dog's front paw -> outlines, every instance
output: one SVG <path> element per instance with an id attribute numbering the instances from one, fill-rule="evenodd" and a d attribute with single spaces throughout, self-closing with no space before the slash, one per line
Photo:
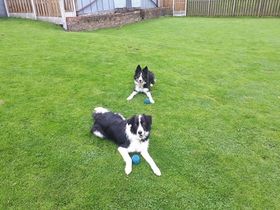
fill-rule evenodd
<path id="1" fill-rule="evenodd" d="M 153 168 L 153 172 L 158 176 L 161 176 L 161 172 L 159 168 L 157 167 L 155 168 Z"/>
<path id="2" fill-rule="evenodd" d="M 127 99 L 127 101 L 130 101 L 133 97 L 134 96 L 129 96 Z"/>
<path id="3" fill-rule="evenodd" d="M 150 103 L 154 104 L 155 102 L 152 98 L 148 100 L 150 100 Z"/>
<path id="4" fill-rule="evenodd" d="M 132 166 L 130 165 L 126 165 L 125 170 L 126 175 L 129 175 L 132 171 Z"/>

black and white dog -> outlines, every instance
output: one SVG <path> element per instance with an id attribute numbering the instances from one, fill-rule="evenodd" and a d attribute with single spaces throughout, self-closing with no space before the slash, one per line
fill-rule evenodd
<path id="1" fill-rule="evenodd" d="M 140 92 L 145 93 L 149 99 L 151 103 L 154 103 L 154 101 L 151 94 L 151 88 L 155 83 L 155 78 L 154 74 L 150 71 L 149 71 L 147 66 L 143 69 L 141 69 L 140 65 L 138 65 L 135 71 L 134 78 L 135 87 L 133 91 L 127 99 L 128 101 L 132 99 L 134 96 Z"/>
<path id="2" fill-rule="evenodd" d="M 121 114 L 114 113 L 106 109 L 101 107 L 95 108 L 93 113 L 94 123 L 91 132 L 96 136 L 101 138 L 105 138 L 111 140 L 118 146 L 118 150 L 122 157 L 126 165 L 125 168 L 125 172 L 128 176 L 132 171 L 132 160 L 129 153 L 134 152 L 139 152 L 148 163 L 156 175 L 159 176 L 161 175 L 160 169 L 157 166 L 152 158 L 148 153 L 149 139 L 152 121 L 152 117 L 144 114 L 131 117 L 131 118 L 126 120 Z"/>

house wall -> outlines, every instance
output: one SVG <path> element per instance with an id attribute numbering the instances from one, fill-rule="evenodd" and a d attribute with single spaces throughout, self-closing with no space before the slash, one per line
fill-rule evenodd
<path id="1" fill-rule="evenodd" d="M 141 0 L 141 8 L 146 9 L 151 8 L 155 8 L 156 7 L 154 3 L 153 4 L 152 0 Z"/>
<path id="2" fill-rule="evenodd" d="M 100 12 L 110 11 L 114 10 L 115 6 L 114 0 L 77 0 L 76 5 L 76 10 L 78 11 L 78 15 L 83 15 L 95 13 Z M 88 7 L 84 8 L 86 6 Z M 86 5 L 90 5 L 88 6 Z M 85 9 L 82 9 L 83 8 Z"/>
<path id="3" fill-rule="evenodd" d="M 4 0 L 0 0 L 0 17 L 7 16 L 6 9 L 4 4 Z"/>
<path id="4" fill-rule="evenodd" d="M 76 9 L 78 13 L 78 15 L 84 15 L 112 11 L 117 8 L 124 8 L 130 5 L 127 5 L 127 0 L 77 0 L 76 3 Z M 154 8 L 156 7 L 154 3 L 152 1 L 156 2 L 156 0 L 131 0 L 131 5 L 134 8 L 140 8 L 145 9 L 150 8 Z M 86 8 L 84 7 L 87 6 Z"/>
<path id="5" fill-rule="evenodd" d="M 132 7 L 139 7 L 140 9 L 141 5 L 141 0 L 132 0 Z"/>
<path id="6" fill-rule="evenodd" d="M 114 0 L 115 6 L 115 8 L 121 8 L 126 7 L 126 0 Z M 134 0 L 130 1 L 133 2 L 133 1 Z"/>

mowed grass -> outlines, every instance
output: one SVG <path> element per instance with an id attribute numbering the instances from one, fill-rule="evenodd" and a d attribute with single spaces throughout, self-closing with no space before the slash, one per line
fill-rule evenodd
<path id="1" fill-rule="evenodd" d="M 170 17 L 147 21 L 119 28 L 79 33 L 64 32 L 60 27 L 46 23 L 16 19 L 0 19 L 0 209 L 262 209 L 279 209 L 280 203 L 280 67 L 280 19 L 274 18 L 175 18 Z M 112 143 L 97 138 L 88 133 L 92 124 L 91 112 L 96 105 L 106 107 L 127 117 L 141 113 L 153 115 L 153 126 L 150 142 L 150 153 L 161 170 L 162 176 L 156 177 L 145 161 L 134 167 L 131 175 L 125 176 L 123 160 Z M 147 65 L 155 74 L 158 80 L 152 91 L 156 104 L 144 106 L 145 95 L 138 95 L 130 102 L 125 101 L 133 88 L 132 78 L 136 64 Z"/>

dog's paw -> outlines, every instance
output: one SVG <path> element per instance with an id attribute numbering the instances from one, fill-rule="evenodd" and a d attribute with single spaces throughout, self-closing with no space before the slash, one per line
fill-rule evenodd
<path id="1" fill-rule="evenodd" d="M 126 175 L 129 175 L 132 171 L 132 166 L 130 165 L 126 165 L 125 170 Z"/>
<path id="2" fill-rule="evenodd" d="M 129 101 L 134 97 L 131 96 L 130 95 L 127 99 L 127 101 Z"/>
<path id="3" fill-rule="evenodd" d="M 157 168 L 153 168 L 153 172 L 158 176 L 161 176 L 161 172 L 159 168 L 155 167 Z"/>
<path id="4" fill-rule="evenodd" d="M 154 104 L 156 102 L 152 99 L 148 99 L 150 100 L 150 103 Z"/>

